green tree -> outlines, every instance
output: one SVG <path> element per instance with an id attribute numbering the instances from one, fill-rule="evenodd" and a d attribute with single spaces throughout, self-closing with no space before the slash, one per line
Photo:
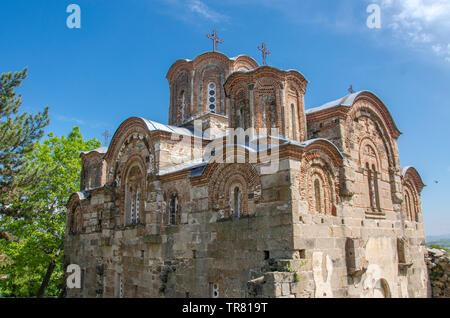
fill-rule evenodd
<path id="1" fill-rule="evenodd" d="M 11 73 L 3 73 L 0 77 L 0 215 L 7 215 L 19 217 L 23 217 L 26 211 L 21 210 L 22 206 L 20 202 L 30 194 L 23 191 L 29 186 L 37 181 L 46 172 L 26 163 L 26 157 L 33 149 L 34 143 L 43 136 L 43 128 L 48 125 L 48 106 L 44 111 L 34 115 L 25 113 L 19 114 L 19 109 L 22 103 L 21 98 L 21 94 L 17 95 L 15 91 L 27 76 L 27 68 L 21 72 Z M 8 239 L 9 233 L 0 232 L 0 238 Z"/>
<path id="2" fill-rule="evenodd" d="M 80 151 L 88 151 L 100 147 L 100 142 L 96 139 L 85 141 L 82 136 L 78 127 L 74 127 L 68 135 L 60 138 L 50 133 L 43 143 L 36 143 L 33 151 L 26 156 L 26 160 L 35 167 L 47 171 L 46 175 L 40 177 L 37 182 L 26 186 L 24 191 L 31 194 L 22 203 L 24 209 L 33 212 L 22 218 L 11 216 L 3 216 L 0 222 L 0 226 L 14 238 L 9 240 L 0 240 L 0 254 L 5 254 L 6 260 L 0 267 L 0 276 L 8 277 L 0 281 L 0 289 L 5 295 L 18 296 L 57 296 L 63 273 L 63 262 L 62 258 L 65 233 L 66 211 L 65 205 L 71 193 L 79 190 L 80 174 L 81 168 Z"/>

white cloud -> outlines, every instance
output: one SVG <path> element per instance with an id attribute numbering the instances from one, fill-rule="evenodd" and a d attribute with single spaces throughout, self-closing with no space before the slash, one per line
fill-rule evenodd
<path id="1" fill-rule="evenodd" d="M 225 16 L 217 12 L 209 7 L 201 1 L 199 0 L 190 0 L 187 5 L 190 11 L 195 13 L 208 20 L 210 20 L 214 22 L 217 22 L 224 19 L 226 17 Z"/>
<path id="2" fill-rule="evenodd" d="M 197 21 L 198 18 L 216 23 L 226 21 L 228 20 L 228 16 L 217 11 L 207 5 L 204 1 L 200 0 L 160 0 L 170 8 L 166 12 L 166 13 L 186 22 L 190 22 Z"/>
<path id="3" fill-rule="evenodd" d="M 64 122 L 73 123 L 74 123 L 78 125 L 84 125 L 85 123 L 84 121 L 73 117 L 69 117 L 62 115 L 55 115 L 56 120 Z"/>
<path id="4" fill-rule="evenodd" d="M 370 2 L 376 1 L 381 4 L 382 10 L 382 16 L 388 28 L 392 30 L 398 38 L 405 40 L 412 46 L 429 48 L 438 56 L 447 61 L 450 61 L 450 0 L 370 0 Z"/>

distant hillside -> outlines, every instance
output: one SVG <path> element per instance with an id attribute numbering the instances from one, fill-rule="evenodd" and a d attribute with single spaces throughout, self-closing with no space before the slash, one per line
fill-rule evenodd
<path id="1" fill-rule="evenodd" d="M 450 234 L 445 234 L 447 235 L 429 236 L 428 235 L 426 239 L 427 241 L 427 246 L 431 246 L 431 245 L 435 246 L 438 245 L 444 248 L 450 249 Z"/>
<path id="2" fill-rule="evenodd" d="M 449 234 L 439 235 L 427 235 L 426 238 L 427 240 L 444 239 L 450 239 L 450 232 Z"/>

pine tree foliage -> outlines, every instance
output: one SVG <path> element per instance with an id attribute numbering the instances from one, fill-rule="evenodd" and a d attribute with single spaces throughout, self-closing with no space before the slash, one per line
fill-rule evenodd
<path id="1" fill-rule="evenodd" d="M 26 213 L 22 208 L 21 202 L 30 194 L 23 190 L 28 186 L 36 182 L 41 176 L 45 175 L 45 171 L 34 166 L 26 162 L 26 157 L 33 149 L 34 143 L 42 137 L 44 132 L 43 128 L 48 125 L 49 121 L 48 116 L 48 107 L 34 115 L 24 112 L 19 115 L 19 110 L 22 103 L 21 98 L 21 94 L 17 95 L 16 90 L 27 76 L 27 69 L 20 72 L 10 73 L 3 73 L 0 78 L 0 215 L 10 215 L 19 217 Z M 6 236 L 6 233 L 1 233 L 2 236 Z"/>

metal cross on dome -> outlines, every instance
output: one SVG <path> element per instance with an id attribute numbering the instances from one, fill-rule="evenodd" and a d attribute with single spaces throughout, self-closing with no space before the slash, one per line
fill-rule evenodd
<path id="1" fill-rule="evenodd" d="M 351 84 L 348 90 L 350 93 L 351 94 L 355 93 L 355 90 L 354 92 L 353 88 Z"/>
<path id="2" fill-rule="evenodd" d="M 262 46 L 258 46 L 258 48 L 262 53 L 263 61 L 263 65 L 267 65 L 266 61 L 267 55 L 270 55 L 271 53 L 268 49 L 267 51 L 266 45 L 263 41 Z"/>
<path id="3" fill-rule="evenodd" d="M 108 145 L 109 137 L 111 137 L 111 136 L 108 130 L 107 130 L 101 135 L 105 138 L 105 142 L 104 146 L 107 147 Z"/>
<path id="4" fill-rule="evenodd" d="M 223 40 L 217 37 L 217 33 L 215 29 L 214 29 L 212 33 L 213 34 L 207 34 L 207 37 L 213 41 L 213 52 L 216 52 L 217 50 L 217 45 L 218 43 L 223 44 Z"/>

